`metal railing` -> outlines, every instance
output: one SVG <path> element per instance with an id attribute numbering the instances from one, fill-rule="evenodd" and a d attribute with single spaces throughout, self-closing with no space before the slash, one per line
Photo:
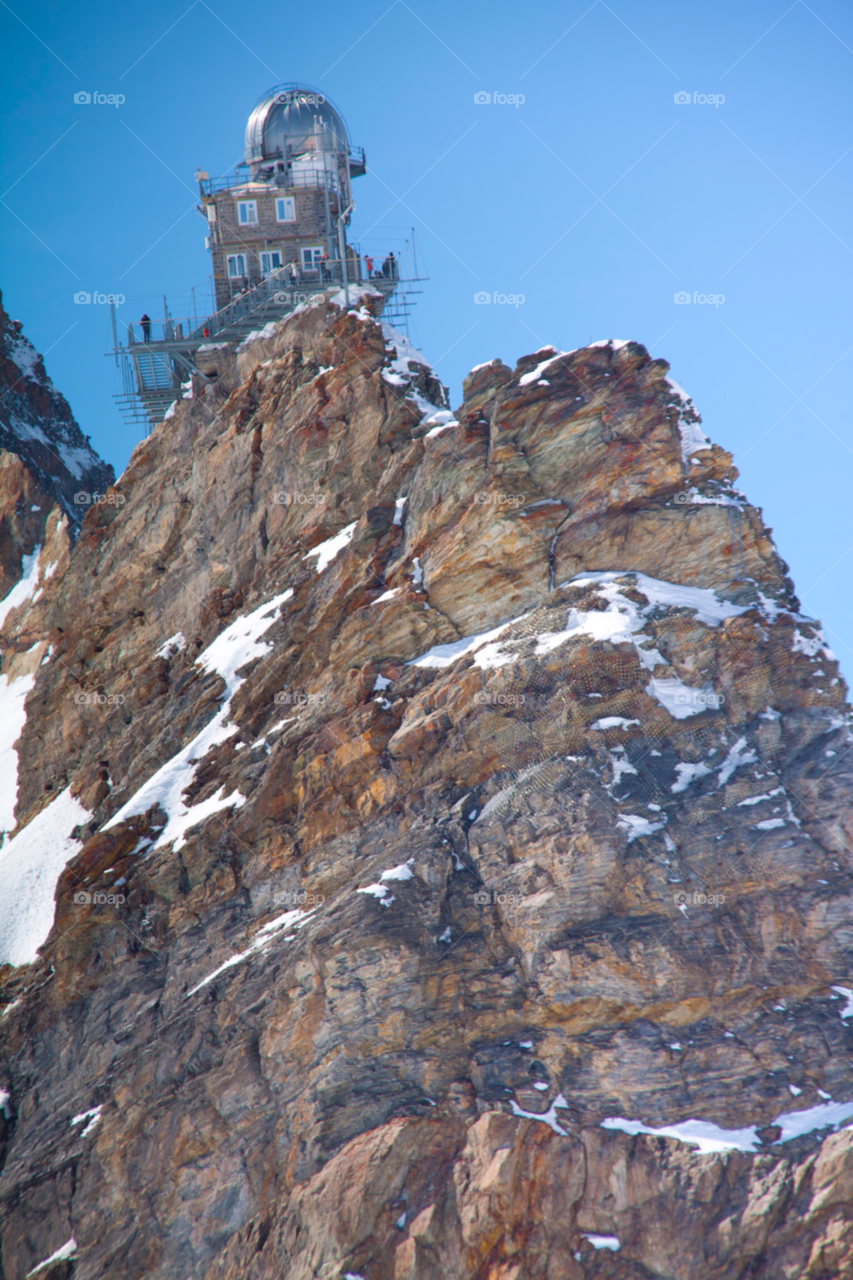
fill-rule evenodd
<path id="1" fill-rule="evenodd" d="M 116 336 L 114 354 L 121 369 L 122 390 L 116 397 L 129 421 L 150 426 L 162 420 L 169 405 L 181 395 L 181 385 L 196 372 L 206 381 L 216 376 L 202 360 L 208 374 L 199 371 L 198 351 L 207 344 L 234 344 L 271 321 L 281 320 L 296 307 L 326 290 L 343 287 L 342 261 L 329 259 L 306 268 L 287 264 L 243 290 L 228 303 L 199 324 L 197 318 L 166 318 L 128 324 L 126 345 L 120 345 Z M 367 285 L 384 295 L 382 306 L 392 321 L 406 323 L 415 278 L 400 278 L 397 264 L 386 259 L 386 272 L 377 271 L 367 278 L 356 246 L 354 256 L 346 260 L 348 284 L 355 295 Z"/>
<path id="2" fill-rule="evenodd" d="M 190 318 L 151 320 L 145 325 L 140 321 L 127 325 L 127 345 L 134 347 L 151 343 L 195 346 L 237 326 L 252 314 L 269 306 L 294 307 L 333 285 L 344 286 L 341 260 L 326 260 L 311 268 L 284 266 L 273 271 L 266 278 L 244 288 L 227 304 L 200 323 Z M 391 292 L 399 282 L 399 276 L 374 272 L 369 281 L 364 276 L 360 262 L 355 258 L 347 260 L 348 284 L 355 289 L 368 283 L 383 292 Z M 353 278 L 356 272 L 361 272 L 361 278 Z"/>
<path id="3" fill-rule="evenodd" d="M 273 187 L 284 190 L 312 188 L 333 190 L 337 183 L 337 175 L 335 170 L 322 164 L 311 165 L 299 163 L 300 157 L 294 157 L 281 172 L 267 172 L 266 176 L 253 178 L 247 166 L 244 172 L 216 178 L 201 179 L 199 184 L 203 195 L 209 195 L 238 188 L 256 186 L 266 188 Z M 350 177 L 361 176 L 366 172 L 366 160 L 363 148 L 351 148 L 347 156 Z M 252 166 L 256 173 L 282 160 L 281 155 L 269 157 L 266 161 L 257 162 Z M 294 159 L 297 163 L 297 169 L 292 168 Z M 329 155 L 337 153 L 321 153 Z"/>

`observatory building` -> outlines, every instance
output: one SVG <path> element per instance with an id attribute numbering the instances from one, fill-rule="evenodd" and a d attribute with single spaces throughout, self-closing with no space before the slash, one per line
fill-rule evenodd
<path id="1" fill-rule="evenodd" d="M 162 321 L 148 317 L 127 326 L 126 342 L 119 343 L 113 307 L 114 356 L 122 374 L 122 390 L 116 397 L 127 418 L 148 427 L 161 421 L 195 374 L 205 382 L 216 378 L 209 354 L 237 343 L 326 289 L 341 296 L 345 305 L 366 283 L 382 296 L 381 306 L 390 321 L 405 328 L 418 269 L 408 272 L 408 240 L 403 273 L 393 251 L 375 263 L 346 237 L 353 209 L 352 181 L 367 172 L 364 150 L 352 146 L 343 117 L 324 95 L 307 86 L 285 83 L 265 93 L 250 113 L 245 134 L 244 157 L 232 175 L 213 179 L 203 170 L 196 173 L 212 262 L 211 291 L 214 310 L 206 319 L 173 317 L 164 296 Z"/>
<path id="2" fill-rule="evenodd" d="M 352 148 L 342 116 L 321 93 L 296 85 L 284 85 L 265 94 L 253 109 L 246 126 L 244 159 L 235 176 L 213 180 L 197 174 L 209 230 L 208 241 L 213 260 L 213 277 L 217 309 L 225 306 L 242 289 L 253 286 L 285 267 L 293 283 L 361 282 L 364 276 L 359 254 L 347 245 L 346 232 L 353 205 L 351 182 L 366 171 L 364 150 Z"/>

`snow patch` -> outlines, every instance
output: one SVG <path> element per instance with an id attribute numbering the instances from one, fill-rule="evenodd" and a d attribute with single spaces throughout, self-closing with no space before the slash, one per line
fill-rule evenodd
<path id="1" fill-rule="evenodd" d="M 297 909 L 291 910 L 274 919 L 260 929 L 248 948 L 233 956 L 208 975 L 187 992 L 187 999 L 216 979 L 221 974 L 236 966 L 252 956 L 262 951 L 288 929 L 302 929 L 316 913 L 317 907 L 307 912 Z M 281 939 L 288 942 L 294 935 Z"/>
<path id="2" fill-rule="evenodd" d="M 527 386 L 538 381 L 548 367 L 556 361 L 568 355 L 573 354 L 573 352 L 561 352 L 557 351 L 553 348 L 547 348 L 554 353 L 539 363 L 530 371 L 519 378 L 518 386 Z"/>
<path id="3" fill-rule="evenodd" d="M 572 639 L 588 636 L 595 640 L 634 644 L 641 662 L 651 672 L 659 665 L 666 665 L 658 649 L 648 648 L 649 638 L 643 634 L 646 617 L 655 607 L 688 608 L 706 626 L 716 626 L 727 618 L 741 615 L 748 606 L 736 606 L 719 598 L 712 589 L 689 587 L 650 578 L 641 573 L 630 573 L 638 589 L 647 597 L 648 605 L 640 606 L 626 597 L 616 579 L 625 575 L 615 571 L 581 575 L 559 586 L 591 586 L 609 602 L 605 610 L 580 611 L 574 607 L 569 609 L 563 631 L 537 633 L 533 656 L 545 656 Z M 521 656 L 517 645 L 525 644 L 524 657 L 529 654 L 529 636 L 511 642 L 498 639 L 506 629 L 524 620 L 527 613 L 504 622 L 489 632 L 465 637 L 449 644 L 435 646 L 407 665 L 443 668 L 468 653 L 474 653 L 474 664 L 481 669 L 496 669 L 515 661 Z M 666 681 L 652 675 L 646 691 L 663 705 L 675 719 L 684 719 L 716 707 L 718 700 L 710 685 L 697 689 L 688 686 L 674 676 Z"/>
<path id="4" fill-rule="evenodd" d="M 25 701 L 35 682 L 35 674 L 23 676 L 10 682 L 7 674 L 1 674 L 0 679 L 0 834 L 14 829 L 18 787 L 18 756 L 14 745 L 20 737 L 26 721 Z"/>
<path id="5" fill-rule="evenodd" d="M 568 1105 L 561 1091 L 555 1098 L 547 1112 L 541 1113 L 526 1111 L 519 1107 L 513 1098 L 510 1103 L 513 1114 L 520 1117 L 536 1120 L 546 1124 L 557 1134 L 563 1136 L 568 1136 L 567 1131 L 561 1127 L 556 1116 L 556 1109 L 561 1108 L 567 1108 Z"/>
<path id="6" fill-rule="evenodd" d="M 684 415 L 684 410 L 695 412 L 692 399 L 681 386 L 668 376 L 665 380 L 681 403 L 683 408 L 679 418 L 679 430 L 681 438 L 682 460 L 685 465 L 689 465 L 692 454 L 698 451 L 709 447 L 711 441 L 705 435 L 695 421 L 690 421 L 688 417 Z"/>
<path id="7" fill-rule="evenodd" d="M 853 1102 L 840 1103 L 829 1101 L 804 1110 L 780 1115 L 772 1122 L 781 1127 L 782 1133 L 777 1141 L 781 1143 L 828 1126 L 836 1127 L 853 1116 Z"/>
<path id="8" fill-rule="evenodd" d="M 674 1125 L 655 1128 L 645 1125 L 641 1122 L 620 1117 L 608 1117 L 601 1122 L 601 1127 L 612 1130 L 618 1130 L 631 1135 L 642 1134 L 674 1138 L 684 1143 L 697 1147 L 701 1154 L 710 1154 L 732 1150 L 755 1151 L 758 1144 L 755 1126 L 742 1129 L 726 1130 L 710 1122 L 692 1119 Z"/>
<path id="9" fill-rule="evenodd" d="M 684 792 L 691 783 L 708 775 L 712 772 L 711 768 L 703 763 L 692 764 L 681 762 L 676 765 L 677 780 L 670 788 L 673 793 Z"/>
<path id="10" fill-rule="evenodd" d="M 693 1119 L 669 1126 L 654 1128 L 637 1121 L 611 1116 L 601 1122 L 603 1128 L 620 1130 L 631 1135 L 640 1133 L 673 1138 L 684 1143 L 697 1147 L 700 1154 L 710 1154 L 732 1150 L 755 1152 L 760 1146 L 756 1126 L 732 1130 L 726 1130 L 710 1122 Z M 853 1116 L 853 1102 L 839 1103 L 829 1101 L 801 1111 L 780 1114 L 771 1123 L 780 1127 L 781 1135 L 773 1145 L 828 1127 L 836 1128 Z"/>
<path id="11" fill-rule="evenodd" d="M 40 574 L 38 562 L 41 548 L 37 545 L 30 555 L 22 555 L 22 577 L 0 603 L 0 627 L 2 627 L 9 612 L 18 607 L 26 600 L 32 597 L 38 587 Z"/>
<path id="12" fill-rule="evenodd" d="M 521 616 L 509 620 L 490 631 L 462 638 L 456 641 L 434 646 L 419 657 L 405 664 L 428 668 L 445 668 L 469 652 L 474 652 L 494 639 L 509 627 L 520 620 Z"/>
<path id="13" fill-rule="evenodd" d="M 100 1119 L 103 1103 L 85 1112 L 79 1114 L 73 1117 L 70 1122 L 72 1127 L 81 1124 L 86 1124 L 80 1134 L 81 1139 L 88 1136 L 96 1126 Z"/>
<path id="14" fill-rule="evenodd" d="M 410 363 L 431 372 L 432 368 L 420 352 L 415 349 L 407 337 L 395 329 L 387 321 L 381 321 L 382 333 L 388 353 L 394 352 L 389 361 L 389 366 L 383 369 L 382 377 L 388 384 L 397 388 L 406 388 L 406 396 L 414 401 L 421 415 L 421 421 L 431 422 L 441 427 L 452 425 L 452 414 L 445 418 L 448 411 L 428 401 L 412 384 L 412 380 L 416 375 L 410 368 Z"/>
<path id="15" fill-rule="evenodd" d="M 620 1242 L 618 1236 L 605 1235 L 583 1232 L 582 1237 L 588 1240 L 596 1250 L 607 1249 L 614 1251 L 620 1251 Z"/>
<path id="16" fill-rule="evenodd" d="M 625 814 L 620 814 L 617 820 L 617 825 L 628 831 L 628 844 L 641 837 L 652 835 L 664 827 L 665 822 L 652 823 L 649 819 L 641 815 Z"/>
<path id="17" fill-rule="evenodd" d="M 185 649 L 186 645 L 186 640 L 182 632 L 180 631 L 165 641 L 161 647 L 156 652 L 154 656 L 166 659 L 172 658 L 175 654 Z"/>
<path id="18" fill-rule="evenodd" d="M 357 520 L 344 528 L 337 534 L 319 544 L 303 556 L 304 560 L 317 556 L 316 573 L 320 574 L 333 562 L 336 557 L 351 541 L 356 527 Z"/>
<path id="19" fill-rule="evenodd" d="M 213 746 L 226 740 L 238 732 L 238 725 L 227 724 L 233 697 L 245 680 L 236 673 L 273 647 L 261 637 L 276 621 L 279 607 L 292 597 L 294 591 L 290 588 L 247 615 L 239 618 L 222 632 L 196 660 L 205 671 L 218 673 L 226 683 L 226 700 L 214 719 L 197 734 L 195 738 L 152 776 L 102 829 L 108 829 L 159 804 L 168 816 L 168 821 L 153 847 L 158 848 L 174 841 L 175 851 L 184 846 L 189 829 L 221 810 L 242 806 L 246 800 L 238 791 L 224 797 L 222 787 L 211 797 L 194 805 L 187 805 L 182 796 L 194 780 L 197 765 Z"/>
<path id="20" fill-rule="evenodd" d="M 609 788 L 611 792 L 620 785 L 623 775 L 628 774 L 638 775 L 638 771 L 628 758 L 624 747 L 612 748 L 610 752 L 613 773 L 613 777 Z"/>
<path id="21" fill-rule="evenodd" d="M 25 377 L 31 380 L 36 380 L 34 374 L 35 367 L 39 359 L 39 354 L 27 338 L 20 333 L 10 336 L 8 356 Z"/>
<path id="22" fill-rule="evenodd" d="M 707 684 L 699 688 L 688 686 L 674 675 L 665 679 L 652 677 L 646 691 L 662 705 L 674 719 L 680 720 L 694 716 L 717 706 L 717 700 L 712 686 Z"/>
<path id="23" fill-rule="evenodd" d="M 842 986 L 833 986 L 831 989 L 846 1000 L 846 1005 L 844 1009 L 840 1011 L 840 1017 L 845 1020 L 853 1016 L 853 990 Z"/>
<path id="24" fill-rule="evenodd" d="M 76 1239 L 72 1237 L 51 1255 L 26 1274 L 25 1280 L 29 1280 L 29 1278 L 35 1276 L 49 1265 L 55 1262 L 70 1259 L 76 1254 L 77 1248 Z"/>
<path id="25" fill-rule="evenodd" d="M 72 473 L 76 479 L 81 479 L 86 471 L 92 464 L 95 459 L 93 451 L 85 446 L 79 447 L 57 441 L 53 446 L 59 454 L 68 471 Z"/>
<path id="26" fill-rule="evenodd" d="M 260 329 L 250 332 L 236 348 L 236 352 L 240 353 L 246 349 L 250 344 L 258 340 L 265 340 L 274 336 L 277 328 L 278 321 L 270 321 Z"/>
<path id="27" fill-rule="evenodd" d="M 425 439 L 435 438 L 447 430 L 459 426 L 459 422 L 450 414 L 450 421 L 441 422 L 437 425 L 432 427 L 425 435 Z M 426 421 L 429 422 L 433 421 L 435 417 L 440 415 L 434 415 Z"/>
<path id="28" fill-rule="evenodd" d="M 718 788 L 726 784 L 734 772 L 744 765 L 755 762 L 757 758 L 755 751 L 747 748 L 747 741 L 746 737 L 740 737 L 730 749 L 719 771 L 718 778 Z"/>
<path id="29" fill-rule="evenodd" d="M 30 963 L 37 959 L 37 949 L 47 938 L 54 919 L 54 892 L 57 879 L 65 865 L 82 847 L 82 842 L 71 836 L 72 831 L 92 816 L 72 794 L 69 787 L 36 815 L 29 824 L 0 849 L 0 882 L 4 887 L 0 899 L 0 961 L 18 965 Z"/>
<path id="30" fill-rule="evenodd" d="M 784 794 L 785 788 L 781 786 L 769 792 L 754 796 L 748 797 L 738 802 L 738 807 L 751 806 L 771 799 L 780 794 Z"/>
<path id="31" fill-rule="evenodd" d="M 835 660 L 835 654 L 828 648 L 822 630 L 816 626 L 812 626 L 815 633 L 811 638 L 806 636 L 796 627 L 793 635 L 792 652 L 804 654 L 809 657 L 814 657 L 821 653 L 830 660 Z"/>
<path id="32" fill-rule="evenodd" d="M 356 892 L 373 896 L 377 898 L 383 906 L 389 906 L 395 900 L 388 889 L 386 881 L 406 881 L 412 879 L 414 875 L 413 868 L 414 859 L 412 858 L 405 863 L 384 871 L 380 876 L 378 882 L 364 887 L 358 888 Z"/>

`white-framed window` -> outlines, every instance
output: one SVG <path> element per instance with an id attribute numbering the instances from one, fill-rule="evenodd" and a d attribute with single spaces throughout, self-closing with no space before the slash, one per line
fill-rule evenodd
<path id="1" fill-rule="evenodd" d="M 323 250 L 322 246 L 308 246 L 301 249 L 302 265 L 306 269 L 311 269 L 317 266 L 323 255 Z"/>
<path id="2" fill-rule="evenodd" d="M 283 257 L 281 251 L 277 250 L 263 251 L 259 255 L 261 274 L 265 279 L 271 272 L 280 269 L 283 265 Z"/>
<path id="3" fill-rule="evenodd" d="M 227 255 L 227 263 L 228 277 L 232 279 L 245 278 L 247 274 L 246 267 L 246 254 L 240 254 Z"/>
<path id="4" fill-rule="evenodd" d="M 237 202 L 238 214 L 238 221 L 241 226 L 258 225 L 257 200 L 240 200 Z"/>
<path id="5" fill-rule="evenodd" d="M 289 196 L 284 197 L 277 197 L 275 201 L 276 222 L 291 222 L 296 220 L 295 197 Z"/>

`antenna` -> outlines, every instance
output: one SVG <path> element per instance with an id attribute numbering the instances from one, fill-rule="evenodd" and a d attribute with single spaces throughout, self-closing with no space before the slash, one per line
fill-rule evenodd
<path id="1" fill-rule="evenodd" d="M 118 344 L 117 335 L 115 309 L 114 297 L 110 294 L 110 312 L 114 350 L 116 367 L 120 366 L 119 365 Z"/>

